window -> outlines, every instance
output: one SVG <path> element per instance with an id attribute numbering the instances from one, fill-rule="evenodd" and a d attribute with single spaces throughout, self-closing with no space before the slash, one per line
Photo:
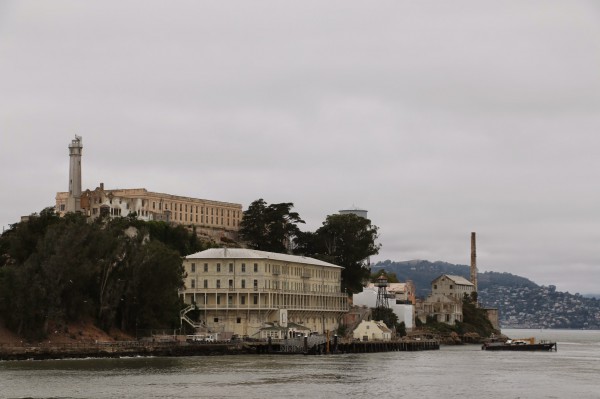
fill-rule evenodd
<path id="1" fill-rule="evenodd" d="M 217 305 L 220 305 L 221 301 L 221 297 L 218 295 L 216 299 L 217 299 Z"/>
<path id="2" fill-rule="evenodd" d="M 228 305 L 232 305 L 233 303 L 233 297 L 234 296 L 230 295 L 228 297 Z"/>
<path id="3" fill-rule="evenodd" d="M 191 279 L 191 287 L 192 289 L 195 288 L 195 284 L 196 280 L 195 279 Z"/>
<path id="4" fill-rule="evenodd" d="M 219 322 L 219 318 L 217 317 L 215 317 L 214 320 L 215 323 L 218 323 Z"/>
<path id="5" fill-rule="evenodd" d="M 195 263 L 192 263 L 191 266 L 191 271 L 192 273 L 195 272 Z"/>
<path id="6" fill-rule="evenodd" d="M 254 279 L 256 280 L 253 280 L 253 284 L 255 291 L 258 287 L 258 280 Z"/>
<path id="7" fill-rule="evenodd" d="M 253 304 L 256 305 L 258 304 L 258 295 L 253 295 Z"/>
<path id="8" fill-rule="evenodd" d="M 231 290 L 234 286 L 233 280 L 231 278 L 228 283 L 229 283 L 229 287 Z"/>
<path id="9" fill-rule="evenodd" d="M 434 287 L 434 289 L 437 289 L 437 284 L 435 284 Z"/>
<path id="10" fill-rule="evenodd" d="M 208 263 L 204 263 L 204 272 L 208 272 Z"/>
<path id="11" fill-rule="evenodd" d="M 216 288 L 219 288 L 217 289 L 221 288 L 220 280 L 216 280 Z"/>
<path id="12" fill-rule="evenodd" d="M 246 288 L 246 283 L 245 285 L 246 281 L 244 280 L 243 280 L 241 282 L 241 288 L 244 288 L 242 289 Z"/>
<path id="13" fill-rule="evenodd" d="M 241 317 L 237 317 L 236 322 L 236 323 L 240 324 L 241 322 Z"/>
<path id="14" fill-rule="evenodd" d="M 219 272 L 221 271 L 221 264 L 219 263 L 217 263 L 216 267 L 216 271 Z"/>
<path id="15" fill-rule="evenodd" d="M 243 294 L 240 298 L 241 304 L 244 305 L 245 303 L 245 297 Z"/>
<path id="16" fill-rule="evenodd" d="M 246 271 L 245 263 L 242 263 L 241 267 L 241 271 L 244 272 Z"/>
<path id="17" fill-rule="evenodd" d="M 229 273 L 233 273 L 234 269 L 234 267 L 233 263 L 229 263 Z"/>
<path id="18" fill-rule="evenodd" d="M 204 280 L 204 288 L 208 288 L 208 280 Z"/>
<path id="19" fill-rule="evenodd" d="M 254 272 L 257 273 L 258 271 L 258 264 L 256 263 L 254 263 Z"/>
<path id="20" fill-rule="evenodd" d="M 449 288 L 452 289 L 453 289 L 453 285 L 450 285 Z"/>

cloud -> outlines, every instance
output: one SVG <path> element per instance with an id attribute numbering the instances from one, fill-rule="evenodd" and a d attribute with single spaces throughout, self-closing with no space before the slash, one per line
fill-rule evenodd
<path id="1" fill-rule="evenodd" d="M 52 204 L 55 192 L 67 189 L 68 144 L 74 133 L 84 136 L 83 178 L 85 187 L 144 187 L 155 191 L 248 204 L 261 197 L 270 202 L 293 202 L 311 231 L 319 227 L 325 216 L 355 204 L 365 208 L 380 230 L 381 254 L 372 260 L 428 259 L 468 264 L 470 231 L 478 231 L 483 270 L 508 271 L 576 292 L 599 291 L 592 283 L 600 268 L 598 254 L 597 178 L 600 118 L 600 29 L 598 8 L 588 2 L 433 2 L 383 1 L 374 6 L 352 1 L 283 3 L 272 1 L 248 2 L 100 2 L 56 1 L 51 4 L 23 1 L 0 4 L 0 184 L 3 188 L 0 222 L 5 227 L 22 216 Z"/>

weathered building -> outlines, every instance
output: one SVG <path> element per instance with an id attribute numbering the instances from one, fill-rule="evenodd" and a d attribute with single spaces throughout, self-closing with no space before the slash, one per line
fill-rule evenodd
<path id="1" fill-rule="evenodd" d="M 306 257 L 237 248 L 213 248 L 185 257 L 183 262 L 186 274 L 185 287 L 179 292 L 184 301 L 199 311 L 199 320 L 193 320 L 190 324 L 213 332 L 258 337 L 262 328 L 264 334 L 268 332 L 280 337 L 291 323 L 308 329 L 312 332 L 322 332 L 335 330 L 343 314 L 349 310 L 347 295 L 341 291 L 341 266 Z"/>
<path id="2" fill-rule="evenodd" d="M 101 182 L 98 187 L 93 190 L 87 190 L 81 194 L 81 212 L 93 219 L 102 215 L 110 217 L 126 216 L 135 213 L 138 219 L 149 221 L 163 221 L 195 228 L 198 235 L 202 235 L 217 239 L 225 237 L 231 239 L 236 239 L 242 216 L 242 208 L 241 204 L 201 199 L 154 192 L 150 192 L 144 188 L 130 189 L 105 189 Z M 67 205 L 69 193 L 60 191 L 56 196 L 56 211 L 62 215 L 68 210 Z"/>
<path id="3" fill-rule="evenodd" d="M 474 292 L 474 284 L 468 280 L 461 276 L 449 275 L 444 274 L 433 280 L 431 284 L 431 294 L 424 300 L 417 303 L 416 310 L 417 316 L 421 322 L 426 322 L 427 317 L 434 317 L 437 321 L 446 323 L 452 325 L 457 321 L 461 322 L 463 320 L 462 303 L 465 294 L 469 296 Z"/>

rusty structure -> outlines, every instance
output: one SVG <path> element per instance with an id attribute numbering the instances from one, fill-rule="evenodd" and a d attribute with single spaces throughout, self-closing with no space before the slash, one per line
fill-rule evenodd
<path id="1" fill-rule="evenodd" d="M 477 276 L 478 270 L 477 270 L 476 247 L 476 233 L 472 231 L 471 236 L 471 260 L 470 275 L 470 279 L 474 286 L 474 291 L 476 292 L 478 291 Z"/>

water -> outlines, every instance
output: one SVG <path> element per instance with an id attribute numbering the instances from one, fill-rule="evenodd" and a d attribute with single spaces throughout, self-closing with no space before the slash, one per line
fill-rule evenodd
<path id="1" fill-rule="evenodd" d="M 438 351 L 402 352 L 325 356 L 280 355 L 168 358 L 89 359 L 79 360 L 0 362 L 0 398 L 363 398 L 377 396 L 381 398 L 579 398 L 600 398 L 600 331 L 536 330 L 504 330 L 505 334 L 515 338 L 534 337 L 558 341 L 558 352 L 482 352 L 479 345 L 451 347 L 444 346 Z"/>

